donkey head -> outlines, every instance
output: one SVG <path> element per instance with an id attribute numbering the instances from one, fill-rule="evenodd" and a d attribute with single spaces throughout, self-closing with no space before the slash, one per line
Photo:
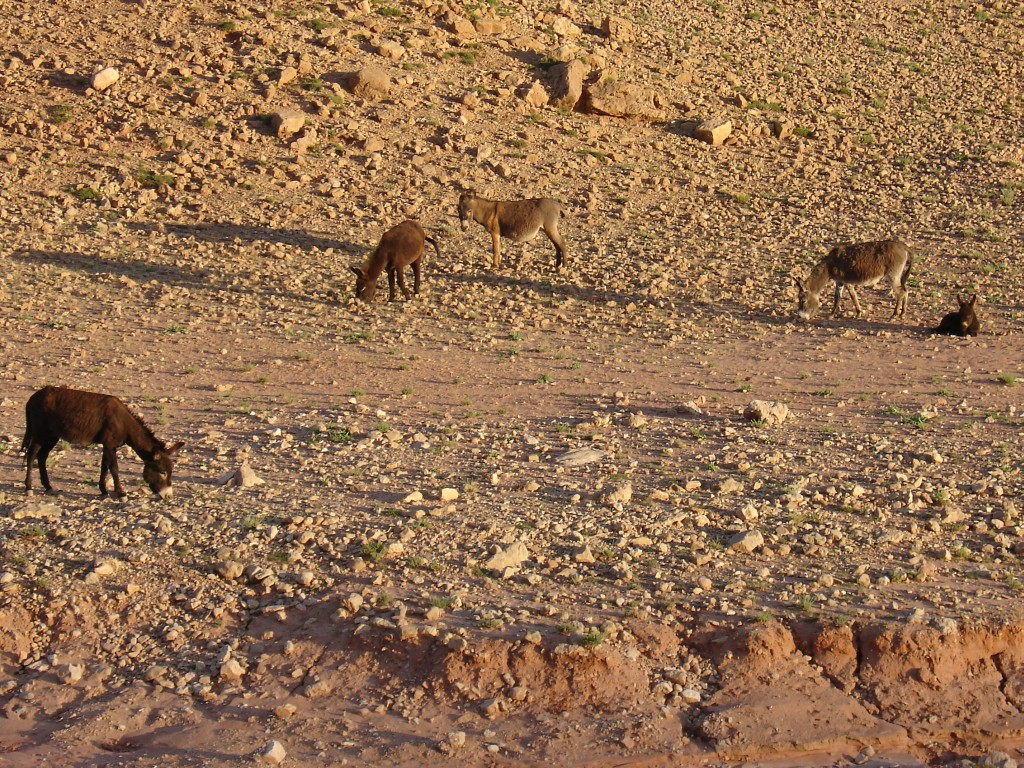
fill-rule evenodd
<path id="1" fill-rule="evenodd" d="M 179 450 L 185 443 L 179 441 L 169 448 L 158 447 L 150 459 L 144 462 L 143 475 L 144 479 L 154 493 L 162 499 L 169 500 L 174 496 L 171 485 L 171 478 L 173 467 L 171 456 Z"/>
<path id="2" fill-rule="evenodd" d="M 803 320 L 807 320 L 811 319 L 820 307 L 820 300 L 818 294 L 808 290 L 805 282 L 795 278 L 793 278 L 798 292 L 798 317 Z"/>
<path id="3" fill-rule="evenodd" d="M 365 302 L 369 302 L 373 300 L 377 289 L 376 280 L 370 280 L 367 271 L 364 267 L 351 266 L 350 268 L 356 276 L 356 282 L 355 293 L 356 297 Z"/>
<path id="4" fill-rule="evenodd" d="M 465 230 L 473 216 L 473 202 L 476 196 L 471 192 L 464 192 L 460 195 L 458 209 L 460 221 L 463 230 Z"/>

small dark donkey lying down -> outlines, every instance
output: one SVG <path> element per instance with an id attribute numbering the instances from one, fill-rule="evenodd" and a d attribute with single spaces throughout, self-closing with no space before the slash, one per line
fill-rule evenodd
<path id="1" fill-rule="evenodd" d="M 184 445 L 180 441 L 169 448 L 118 398 L 114 396 L 60 387 L 47 386 L 34 393 L 26 403 L 26 432 L 22 447 L 26 454 L 26 490 L 32 491 L 32 467 L 37 458 L 41 483 L 48 492 L 53 492 L 46 468 L 47 457 L 58 441 L 62 439 L 76 445 L 103 444 L 99 486 L 101 495 L 107 495 L 107 471 L 113 476 L 115 496 L 125 496 L 120 479 L 117 461 L 117 449 L 123 445 L 128 444 L 144 462 L 144 479 L 155 494 L 164 500 L 172 497 L 171 478 L 173 466 L 171 456 Z"/>
<path id="2" fill-rule="evenodd" d="M 980 330 L 980 322 L 975 309 L 978 294 L 974 294 L 969 300 L 956 297 L 959 307 L 957 311 L 949 313 L 943 317 L 938 327 L 932 330 L 933 334 L 951 335 L 964 337 L 969 336 L 977 336 Z"/>

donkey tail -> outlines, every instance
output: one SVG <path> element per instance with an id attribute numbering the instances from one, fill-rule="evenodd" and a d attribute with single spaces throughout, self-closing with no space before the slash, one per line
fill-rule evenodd
<path id="1" fill-rule="evenodd" d="M 901 287 L 905 288 L 914 262 L 913 250 L 908 247 L 907 250 L 907 258 L 902 272 L 900 281 Z"/>
<path id="2" fill-rule="evenodd" d="M 438 243 L 433 237 L 425 235 L 424 240 L 432 244 L 435 250 L 436 254 L 439 259 L 441 258 L 441 254 Z"/>

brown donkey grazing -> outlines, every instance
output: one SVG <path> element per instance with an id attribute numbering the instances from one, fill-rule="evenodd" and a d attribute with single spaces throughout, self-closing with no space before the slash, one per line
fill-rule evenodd
<path id="1" fill-rule="evenodd" d="M 459 201 L 459 217 L 464 231 L 470 219 L 484 226 L 492 236 L 493 268 L 500 268 L 500 238 L 504 237 L 519 243 L 529 242 L 542 229 L 556 248 L 556 267 L 560 273 L 566 272 L 568 257 L 565 244 L 558 231 L 558 224 L 561 213 L 561 204 L 554 199 L 545 198 L 511 201 L 495 201 L 480 197 L 471 192 L 461 194 Z"/>
<path id="2" fill-rule="evenodd" d="M 977 293 L 968 300 L 957 298 L 959 306 L 957 311 L 945 315 L 942 319 L 939 326 L 932 330 L 933 334 L 951 335 L 964 337 L 969 336 L 977 336 L 980 330 L 980 321 L 975 311 L 975 307 L 977 299 Z"/>
<path id="3" fill-rule="evenodd" d="M 389 287 L 389 301 L 395 301 L 395 287 L 396 279 L 406 301 L 411 298 L 404 279 L 404 268 L 411 265 L 414 276 L 414 293 L 419 295 L 421 280 L 421 259 L 426 242 L 430 242 L 440 259 L 440 251 L 436 241 L 425 234 L 421 226 L 415 221 L 407 220 L 386 231 L 381 238 L 379 243 L 362 267 L 350 266 L 357 278 L 355 293 L 358 298 L 366 302 L 372 301 L 377 291 L 376 281 L 383 270 L 387 270 Z"/>
<path id="4" fill-rule="evenodd" d="M 909 248 L 904 243 L 894 240 L 882 240 L 837 246 L 813 268 L 805 281 L 796 280 L 799 295 L 798 302 L 798 314 L 801 319 L 811 319 L 821 305 L 819 295 L 829 279 L 836 283 L 832 313 L 833 317 L 838 317 L 843 288 L 847 288 L 853 301 L 857 318 L 861 316 L 861 308 L 854 287 L 872 286 L 887 278 L 891 284 L 896 298 L 896 304 L 892 317 L 903 316 L 906 308 L 907 294 L 906 284 L 914 260 Z"/>
<path id="5" fill-rule="evenodd" d="M 26 403 L 26 432 L 22 447 L 26 454 L 26 490 L 32 491 L 32 465 L 37 458 L 40 479 L 47 492 L 54 493 L 46 468 L 47 457 L 58 441 L 62 439 L 77 445 L 101 444 L 103 448 L 99 486 L 101 495 L 107 495 L 106 481 L 108 471 L 112 474 L 116 497 L 124 496 L 117 465 L 117 449 L 127 443 L 144 462 L 143 477 L 154 493 L 163 499 L 171 498 L 172 455 L 183 446 L 180 441 L 169 448 L 154 436 L 151 430 L 115 396 L 59 387 L 47 386 L 34 393 Z"/>

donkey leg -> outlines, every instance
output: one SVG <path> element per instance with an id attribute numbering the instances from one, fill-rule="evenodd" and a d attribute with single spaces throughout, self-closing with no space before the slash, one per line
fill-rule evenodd
<path id="1" fill-rule="evenodd" d="M 545 228 L 545 233 L 556 248 L 556 267 L 559 273 L 563 274 L 567 271 L 568 263 L 568 258 L 566 246 L 557 229 L 557 225 L 553 225 L 549 228 Z"/>
<path id="2" fill-rule="evenodd" d="M 106 448 L 105 447 L 101 454 L 101 462 L 99 484 L 99 494 L 104 497 L 108 494 L 107 485 L 107 478 L 109 470 Z"/>
<path id="3" fill-rule="evenodd" d="M 905 312 L 908 292 L 904 287 L 901 286 L 896 289 L 896 302 L 892 316 L 894 318 L 903 316 Z"/>
<path id="4" fill-rule="evenodd" d="M 414 277 L 414 288 L 413 290 L 414 294 L 419 295 L 421 286 L 421 277 L 422 259 L 418 258 L 411 265 Z"/>
<path id="5" fill-rule="evenodd" d="M 26 452 L 26 472 L 25 483 L 26 491 L 32 492 L 32 479 L 33 465 L 37 460 L 40 448 L 40 445 L 33 439 L 28 444 Z"/>
<path id="6" fill-rule="evenodd" d="M 395 299 L 395 291 L 396 271 L 394 267 L 389 267 L 387 270 L 389 290 L 389 302 L 393 302 Z"/>
<path id="7" fill-rule="evenodd" d="M 500 230 L 491 230 L 493 258 L 492 265 L 494 269 L 500 268 L 501 259 L 500 246 Z"/>
<path id="8" fill-rule="evenodd" d="M 842 294 L 844 285 L 841 283 L 837 282 L 835 288 L 833 305 L 831 315 L 833 317 L 839 316 L 839 311 L 841 303 Z"/>
<path id="9" fill-rule="evenodd" d="M 856 292 L 852 285 L 847 287 L 855 308 L 855 314 L 858 319 L 861 315 L 861 307 L 859 303 L 858 297 Z"/>
<path id="10" fill-rule="evenodd" d="M 398 285 L 402 292 L 404 299 L 408 301 L 412 297 L 406 286 L 404 276 L 404 268 L 399 268 L 396 270 L 397 274 L 397 279 Z"/>
<path id="11" fill-rule="evenodd" d="M 51 441 L 48 440 L 40 445 L 38 449 L 38 466 L 41 483 L 48 493 L 55 493 L 50 481 L 46 465 L 47 459 L 57 441 L 55 439 Z"/>
<path id="12" fill-rule="evenodd" d="M 104 458 L 106 466 L 114 482 L 114 494 L 115 498 L 123 498 L 125 494 L 121 484 L 117 460 L 117 449 L 104 444 Z M 101 494 L 106 496 L 106 491 L 101 477 Z"/>

